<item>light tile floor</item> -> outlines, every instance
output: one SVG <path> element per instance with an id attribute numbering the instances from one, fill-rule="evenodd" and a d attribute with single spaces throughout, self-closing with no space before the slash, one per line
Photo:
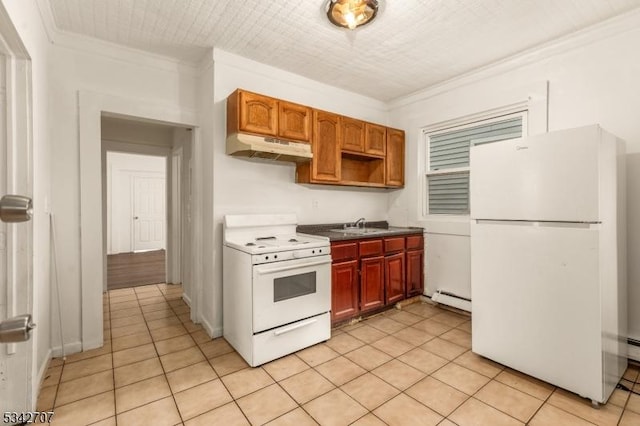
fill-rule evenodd
<path id="1" fill-rule="evenodd" d="M 403 310 L 392 310 L 359 323 L 334 329 L 330 340 L 253 369 L 221 338 L 211 340 L 200 326 L 190 322 L 188 306 L 181 300 L 181 287 L 162 284 L 110 291 L 104 298 L 104 321 L 105 347 L 51 361 L 38 401 L 38 410 L 55 410 L 53 425 L 245 425 L 249 424 L 294 425 L 519 425 L 640 425 L 640 395 L 617 389 L 607 404 L 597 410 L 592 408 L 589 401 L 475 355 L 471 351 L 470 318 L 423 302 L 410 305 Z M 623 384 L 640 392 L 639 367 L 631 366 L 626 372 Z"/>

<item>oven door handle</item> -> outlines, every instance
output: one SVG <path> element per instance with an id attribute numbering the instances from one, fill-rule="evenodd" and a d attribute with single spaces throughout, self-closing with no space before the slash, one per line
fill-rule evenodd
<path id="1" fill-rule="evenodd" d="M 275 331 L 274 335 L 278 336 L 295 330 L 306 326 L 311 325 L 317 322 L 317 318 L 315 318 L 310 320 L 299 323 L 287 328 Z"/>
<path id="2" fill-rule="evenodd" d="M 269 268 L 267 269 L 257 268 L 256 272 L 261 275 L 276 273 L 306 267 L 322 265 L 326 264 L 331 263 L 331 258 L 326 260 L 313 262 L 300 263 L 296 263 L 292 265 L 284 266 L 276 268 Z"/>

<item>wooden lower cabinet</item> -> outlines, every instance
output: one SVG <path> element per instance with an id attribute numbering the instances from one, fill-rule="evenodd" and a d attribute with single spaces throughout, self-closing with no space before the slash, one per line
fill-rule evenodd
<path id="1" fill-rule="evenodd" d="M 411 297 L 423 294 L 424 290 L 424 250 L 412 250 L 406 252 L 406 297 Z"/>
<path id="2" fill-rule="evenodd" d="M 334 263 L 332 266 L 332 321 L 335 322 L 348 319 L 355 316 L 359 312 L 358 305 L 358 260 L 345 261 L 347 262 Z"/>
<path id="3" fill-rule="evenodd" d="M 424 243 L 422 235 L 410 235 L 379 238 L 358 239 L 332 242 L 331 246 L 332 266 L 332 307 L 331 320 L 334 325 L 357 317 L 362 313 L 374 313 L 407 298 L 423 293 Z"/>
<path id="4" fill-rule="evenodd" d="M 360 309 L 362 313 L 373 309 L 379 308 L 385 305 L 385 297 L 384 292 L 385 288 L 384 273 L 384 256 L 368 258 L 361 259 L 360 272 Z"/>
<path id="5" fill-rule="evenodd" d="M 405 252 L 385 256 L 384 260 L 385 266 L 385 277 L 386 299 L 386 304 L 390 304 L 395 303 L 405 298 Z"/>

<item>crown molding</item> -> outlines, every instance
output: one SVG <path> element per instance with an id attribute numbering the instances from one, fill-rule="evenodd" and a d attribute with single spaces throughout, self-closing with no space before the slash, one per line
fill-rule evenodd
<path id="1" fill-rule="evenodd" d="M 199 61 L 191 62 L 177 59 L 173 57 L 153 53 L 145 50 L 133 48 L 87 36 L 68 32 L 60 29 L 56 26 L 49 0 L 37 0 L 37 4 L 45 30 L 51 44 L 62 47 L 94 55 L 102 56 L 113 60 L 130 64 L 173 72 L 178 71 L 194 76 L 198 76 L 200 66 Z"/>
<path id="2" fill-rule="evenodd" d="M 391 110 L 419 102 L 467 85 L 517 69 L 603 40 L 612 37 L 640 28 L 640 7 L 631 11 L 578 31 L 542 44 L 538 45 L 506 58 L 492 63 L 469 72 L 405 96 L 389 101 L 388 105 Z"/>
<path id="3" fill-rule="evenodd" d="M 0 2 L 0 53 L 12 56 L 18 59 L 29 59 L 29 54 L 21 39 L 17 30 L 11 18 L 4 5 Z"/>

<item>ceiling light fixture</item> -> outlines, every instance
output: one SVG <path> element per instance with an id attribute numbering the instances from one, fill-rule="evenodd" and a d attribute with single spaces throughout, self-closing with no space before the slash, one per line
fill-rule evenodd
<path id="1" fill-rule="evenodd" d="M 379 6 L 379 0 L 328 0 L 326 10 L 327 16 L 330 22 L 337 26 L 353 30 L 357 27 L 364 25 L 372 21 L 376 16 Z"/>

